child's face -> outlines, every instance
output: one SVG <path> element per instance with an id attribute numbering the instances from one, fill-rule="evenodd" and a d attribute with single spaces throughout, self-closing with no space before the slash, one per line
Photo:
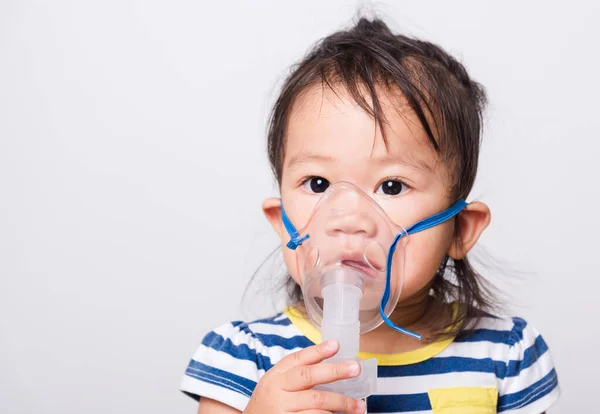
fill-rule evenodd
<path id="1" fill-rule="evenodd" d="M 337 88 L 335 94 L 330 88 L 317 86 L 303 93 L 295 104 L 288 123 L 281 183 L 281 196 L 288 215 L 297 228 L 302 228 L 308 220 L 317 202 L 329 183 L 347 181 L 356 185 L 378 202 L 395 223 L 405 228 L 448 207 L 451 202 L 447 194 L 450 187 L 448 166 L 440 161 L 415 115 L 405 110 L 399 112 L 394 108 L 407 107 L 406 103 L 381 99 L 388 124 L 386 129 L 387 148 L 380 130 L 376 128 L 374 119 L 358 106 L 343 88 Z M 453 241 L 454 219 L 412 236 L 405 251 L 404 283 L 401 300 L 423 291 L 430 283 Z M 282 239 L 283 253 L 287 268 L 296 282 L 300 284 L 302 276 L 298 271 L 296 252 L 284 247 L 289 238 L 280 224 L 280 214 L 273 222 Z M 267 199 L 264 210 L 271 208 Z"/>

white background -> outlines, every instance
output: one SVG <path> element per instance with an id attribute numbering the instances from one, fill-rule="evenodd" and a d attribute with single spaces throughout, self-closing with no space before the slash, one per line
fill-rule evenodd
<path id="1" fill-rule="evenodd" d="M 275 309 L 256 300 L 240 301 L 247 282 L 278 242 L 260 211 L 261 199 L 277 193 L 265 156 L 265 121 L 283 76 L 315 40 L 347 24 L 359 5 L 349 1 L 255 2 L 146 1 L 46 2 L 0 1 L 0 413 L 193 413 L 197 404 L 178 391 L 179 381 L 194 350 L 208 329 L 234 318 L 260 316 Z M 397 1 L 375 5 L 395 29 L 439 43 L 466 64 L 472 76 L 486 86 L 490 100 L 479 178 L 473 196 L 489 203 L 494 219 L 481 244 L 500 262 L 493 273 L 513 298 L 513 309 L 542 332 L 553 353 L 564 394 L 552 413 L 596 412 L 600 338 L 598 332 L 599 137 L 599 7 L 597 2 L 449 2 Z M 275 282 L 276 261 L 263 268 L 259 290 Z"/>

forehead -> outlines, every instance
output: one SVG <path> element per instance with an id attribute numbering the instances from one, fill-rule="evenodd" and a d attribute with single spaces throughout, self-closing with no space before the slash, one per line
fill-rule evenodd
<path id="1" fill-rule="evenodd" d="M 363 109 L 343 86 L 331 88 L 327 86 L 316 85 L 307 89 L 296 99 L 289 118 L 286 133 L 286 147 L 284 165 L 300 154 L 308 151 L 328 154 L 335 158 L 345 159 L 350 162 L 371 157 L 382 157 L 386 155 L 400 156 L 425 168 L 433 169 L 439 160 L 438 154 L 433 148 L 418 119 L 400 93 L 380 89 L 378 94 L 382 112 L 386 121 L 383 126 L 383 130 L 377 125 L 373 116 Z M 370 97 L 366 96 L 366 101 L 371 102 Z"/>

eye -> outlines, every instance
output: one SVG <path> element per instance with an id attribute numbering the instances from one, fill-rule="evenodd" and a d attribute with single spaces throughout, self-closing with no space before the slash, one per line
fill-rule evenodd
<path id="1" fill-rule="evenodd" d="M 322 193 L 326 191 L 330 184 L 328 180 L 322 177 L 311 177 L 305 180 L 302 185 L 307 192 L 312 193 Z"/>
<path id="2" fill-rule="evenodd" d="M 393 179 L 388 179 L 383 182 L 377 189 L 376 194 L 383 194 L 393 196 L 401 194 L 409 190 L 409 187 L 401 181 Z"/>

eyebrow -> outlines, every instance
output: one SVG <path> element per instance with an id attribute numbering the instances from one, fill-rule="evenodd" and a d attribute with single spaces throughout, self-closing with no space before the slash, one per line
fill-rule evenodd
<path id="1" fill-rule="evenodd" d="M 291 157 L 287 164 L 288 169 L 289 168 L 296 165 L 313 161 L 320 161 L 331 162 L 336 161 L 334 157 L 324 155 L 303 151 Z"/>
<path id="2" fill-rule="evenodd" d="M 416 159 L 407 153 L 395 153 L 380 157 L 371 157 L 371 159 L 378 163 L 395 164 L 401 164 L 419 170 L 432 172 L 433 168 L 422 160 Z M 335 161 L 335 157 L 304 151 L 292 156 L 287 164 L 288 168 L 301 164 L 314 161 L 329 162 Z"/>
<path id="3" fill-rule="evenodd" d="M 380 157 L 372 157 L 373 160 L 380 163 L 395 163 L 404 165 L 419 170 L 424 171 L 433 172 L 433 168 L 428 164 L 422 160 L 416 158 L 409 153 L 391 153 L 386 156 Z"/>

